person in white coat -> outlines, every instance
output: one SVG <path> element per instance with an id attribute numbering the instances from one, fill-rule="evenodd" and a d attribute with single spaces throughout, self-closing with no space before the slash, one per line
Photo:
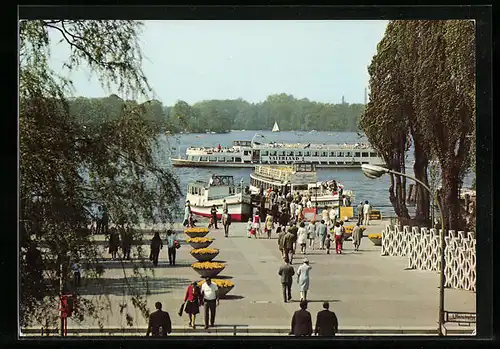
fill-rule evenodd
<path id="1" fill-rule="evenodd" d="M 304 222 L 301 222 L 297 233 L 297 243 L 300 247 L 300 249 L 302 254 L 306 254 L 307 238 L 307 230 L 306 230 Z"/>
<path id="2" fill-rule="evenodd" d="M 368 201 L 365 201 L 365 203 L 363 206 L 363 211 L 364 219 L 363 224 L 365 225 L 369 225 L 370 215 L 371 210 L 371 206 Z"/>
<path id="3" fill-rule="evenodd" d="M 305 258 L 302 265 L 298 268 L 297 273 L 297 280 L 300 293 L 300 300 L 303 301 L 307 301 L 307 294 L 309 287 L 309 273 L 312 268 L 309 264 L 309 261 Z"/>
<path id="4" fill-rule="evenodd" d="M 314 220 L 310 222 L 307 228 L 307 234 L 309 242 L 309 248 L 311 249 L 315 249 L 314 243 L 315 241 L 316 233 L 316 229 L 315 222 Z"/>

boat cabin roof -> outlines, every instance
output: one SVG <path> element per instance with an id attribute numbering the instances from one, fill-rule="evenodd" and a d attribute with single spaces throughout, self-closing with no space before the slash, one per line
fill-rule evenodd
<path id="1" fill-rule="evenodd" d="M 238 146 L 251 147 L 251 141 L 245 140 L 244 141 L 240 140 L 236 140 L 232 142 L 233 146 Z"/>

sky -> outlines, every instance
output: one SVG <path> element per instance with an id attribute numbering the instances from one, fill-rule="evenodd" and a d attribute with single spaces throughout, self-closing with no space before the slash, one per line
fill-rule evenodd
<path id="1" fill-rule="evenodd" d="M 174 105 L 179 99 L 191 104 L 202 100 L 217 99 L 234 99 L 241 98 L 250 102 L 264 101 L 269 94 L 285 93 L 323 103 L 340 103 L 343 95 L 347 103 L 363 103 L 369 79 L 367 68 L 376 52 L 376 46 L 383 37 L 388 21 L 373 20 L 355 21 L 284 20 L 280 21 L 146 21 L 140 40 L 144 56 L 143 69 L 158 99 L 165 105 Z M 103 89 L 96 78 L 89 73 L 88 69 L 82 68 L 69 75 L 75 85 L 75 96 L 104 97 L 116 92 Z M 68 52 L 64 44 L 57 44 L 53 41 L 51 67 L 68 76 L 67 71 L 62 70 L 62 62 Z"/>

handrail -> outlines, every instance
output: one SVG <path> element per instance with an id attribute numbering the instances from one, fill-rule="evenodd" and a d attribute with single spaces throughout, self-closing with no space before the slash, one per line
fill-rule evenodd
<path id="1" fill-rule="evenodd" d="M 233 336 L 244 335 L 255 335 L 259 336 L 274 335 L 288 336 L 290 330 L 290 326 L 259 326 L 237 325 L 222 325 L 206 330 L 201 326 L 196 329 L 193 329 L 186 326 L 173 326 L 172 331 L 172 335 L 202 336 L 211 335 Z M 339 328 L 337 335 L 343 336 L 356 335 L 354 336 L 367 335 L 385 335 L 389 336 L 404 335 L 418 335 L 437 336 L 437 328 L 432 326 L 418 327 L 377 327 L 361 326 L 359 327 L 351 327 Z M 93 327 L 89 328 L 67 328 L 68 335 L 85 336 L 108 336 L 112 335 L 121 336 L 145 336 L 146 332 L 146 327 L 125 328 L 106 328 Z M 25 337 L 30 336 L 37 337 L 41 336 L 58 335 L 58 330 L 53 329 L 49 330 L 42 328 L 26 328 L 21 330 L 21 336 Z M 473 335 L 474 326 L 463 328 L 447 328 L 447 335 Z"/>

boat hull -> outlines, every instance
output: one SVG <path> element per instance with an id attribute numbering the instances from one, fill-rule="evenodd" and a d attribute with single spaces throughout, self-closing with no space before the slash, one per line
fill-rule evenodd
<path id="1" fill-rule="evenodd" d="M 253 168 L 257 165 L 267 165 L 267 163 L 261 163 L 221 162 L 195 161 L 183 159 L 172 159 L 172 163 L 174 167 L 207 167 L 230 168 Z M 319 164 L 320 163 L 313 162 L 317 168 L 336 168 L 357 169 L 361 169 L 361 164 L 352 164 L 348 163 L 344 164 L 323 163 Z M 289 165 L 292 163 L 281 162 L 277 165 Z M 385 164 L 373 164 L 379 166 L 385 166 Z"/>
<path id="2" fill-rule="evenodd" d="M 248 203 L 242 202 L 244 203 L 236 203 L 227 205 L 229 214 L 231 215 L 231 220 L 239 222 L 247 221 L 251 216 L 252 206 Z M 207 206 L 201 206 L 191 205 L 191 212 L 195 215 L 206 217 L 211 217 L 210 211 L 213 205 Z M 221 207 L 217 207 L 218 211 L 217 218 L 219 221 L 222 217 Z"/>

